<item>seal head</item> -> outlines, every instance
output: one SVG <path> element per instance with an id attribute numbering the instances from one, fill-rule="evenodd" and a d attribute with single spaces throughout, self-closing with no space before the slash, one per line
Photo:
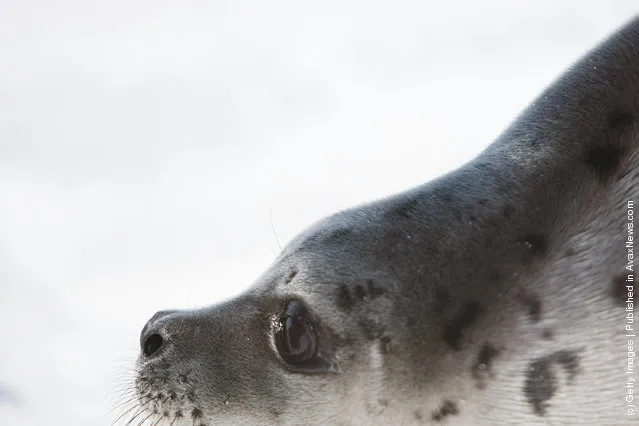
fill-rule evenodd
<path id="1" fill-rule="evenodd" d="M 159 312 L 143 328 L 135 389 L 137 399 L 128 424 L 212 425 L 216 424 L 305 425 L 434 424 L 461 425 L 623 424 L 631 420 L 623 412 L 621 373 L 614 374 L 626 360 L 622 327 L 634 283 L 634 271 L 625 269 L 628 250 L 624 241 L 639 184 L 639 19 L 635 19 L 579 62 L 545 92 L 486 151 L 465 166 L 423 186 L 325 218 L 293 240 L 249 291 L 225 303 L 201 309 Z"/>

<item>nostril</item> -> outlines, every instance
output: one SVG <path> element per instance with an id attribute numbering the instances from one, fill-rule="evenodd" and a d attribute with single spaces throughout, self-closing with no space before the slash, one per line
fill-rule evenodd
<path id="1" fill-rule="evenodd" d="M 158 333 L 151 334 L 143 343 L 142 349 L 144 356 L 149 357 L 156 353 L 162 346 L 164 342 L 164 340 Z"/>
<path id="2" fill-rule="evenodd" d="M 175 329 L 174 320 L 172 317 L 178 317 L 178 311 L 160 311 L 153 315 L 144 326 L 140 334 L 140 344 L 141 352 L 140 356 L 147 358 L 157 356 L 159 352 L 163 350 L 172 343 L 170 331 Z"/>

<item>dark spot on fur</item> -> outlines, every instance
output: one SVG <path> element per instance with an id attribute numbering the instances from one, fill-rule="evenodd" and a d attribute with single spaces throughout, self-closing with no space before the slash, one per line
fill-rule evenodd
<path id="1" fill-rule="evenodd" d="M 197 408 L 193 408 L 192 413 L 191 411 L 191 416 L 194 420 L 195 419 L 201 418 L 202 414 L 202 412 L 201 410 Z"/>
<path id="2" fill-rule="evenodd" d="M 291 269 L 289 272 L 285 282 L 285 285 L 288 285 L 294 278 L 297 275 L 298 271 L 294 269 Z"/>
<path id="3" fill-rule="evenodd" d="M 420 410 L 415 410 L 413 413 L 414 418 L 419 421 L 421 421 L 423 420 L 423 416 Z"/>
<path id="4" fill-rule="evenodd" d="M 541 318 L 541 314 L 542 308 L 541 302 L 537 296 L 530 293 L 522 292 L 519 298 L 521 302 L 525 305 L 527 309 L 527 313 L 530 317 L 533 322 L 539 322 Z"/>
<path id="5" fill-rule="evenodd" d="M 528 401 L 532 406 L 535 413 L 540 416 L 544 416 L 549 405 L 548 401 L 553 397 L 557 390 L 559 385 L 559 381 L 557 377 L 555 364 L 559 364 L 564 369 L 568 376 L 568 384 L 572 384 L 573 380 L 577 373 L 579 368 L 579 357 L 577 351 L 569 350 L 561 350 L 544 357 L 539 358 L 530 363 L 526 373 L 526 378 L 524 386 L 524 393 Z"/>
<path id="6" fill-rule="evenodd" d="M 542 255 L 546 252 L 547 248 L 547 243 L 545 239 L 542 235 L 536 234 L 527 234 L 522 238 L 521 243 L 526 251 L 524 255 L 524 260 L 528 262 L 532 261 L 532 258 L 537 257 Z"/>
<path id="7" fill-rule="evenodd" d="M 628 275 L 629 274 L 623 273 L 614 278 L 611 282 L 610 293 L 616 304 L 623 307 L 627 307 L 628 293 L 628 289 L 626 286 L 634 285 L 634 281 L 627 281 Z"/>
<path id="8" fill-rule="evenodd" d="M 478 202 L 481 206 L 485 206 L 488 202 L 486 199 L 482 199 Z"/>
<path id="9" fill-rule="evenodd" d="M 546 358 L 541 358 L 529 364 L 526 374 L 526 378 L 524 386 L 524 393 L 528 401 L 533 406 L 534 412 L 540 416 L 544 416 L 548 405 L 547 401 L 551 399 L 557 389 L 557 379 L 552 368 L 551 361 Z"/>
<path id="10" fill-rule="evenodd" d="M 337 294 L 337 306 L 341 309 L 345 311 L 350 311 L 353 306 L 353 301 L 350 295 L 349 289 L 346 284 L 341 284 L 338 289 Z"/>
<path id="11" fill-rule="evenodd" d="M 381 351 L 383 354 L 387 354 L 391 352 L 392 347 L 391 346 L 391 341 L 390 337 L 386 336 L 382 336 L 380 340 L 380 345 Z"/>
<path id="12" fill-rule="evenodd" d="M 541 335 L 544 340 L 552 340 L 554 337 L 554 332 L 551 328 L 547 328 L 543 330 Z"/>
<path id="13" fill-rule="evenodd" d="M 177 410 L 175 413 L 175 418 L 179 418 L 183 417 L 183 414 L 181 410 Z"/>
<path id="14" fill-rule="evenodd" d="M 554 357 L 555 361 L 563 367 L 568 376 L 568 384 L 572 384 L 579 370 L 579 365 L 580 359 L 579 355 L 577 351 L 569 350 L 562 350 L 554 353 Z"/>
<path id="15" fill-rule="evenodd" d="M 367 286 L 368 294 L 371 299 L 374 299 L 380 295 L 384 294 L 385 292 L 383 288 L 379 286 L 372 279 L 368 279 L 370 280 L 367 280 Z"/>
<path id="16" fill-rule="evenodd" d="M 621 150 L 613 145 L 601 145 L 592 147 L 585 153 L 585 163 L 593 170 L 600 180 L 605 180 L 614 174 L 618 168 L 621 160 Z"/>
<path id="17" fill-rule="evenodd" d="M 386 399 L 383 398 L 378 400 L 379 404 L 384 407 L 388 407 L 389 405 L 389 401 Z"/>
<path id="18" fill-rule="evenodd" d="M 573 256 L 574 254 L 574 249 L 572 248 L 568 248 L 565 253 L 565 256 Z"/>
<path id="19" fill-rule="evenodd" d="M 468 328 L 472 326 L 481 312 L 483 311 L 479 303 L 472 301 L 474 302 L 469 302 L 459 311 L 457 316 L 451 320 L 447 322 L 444 328 L 443 337 L 446 343 L 455 350 L 460 350 L 460 341 Z"/>
<path id="20" fill-rule="evenodd" d="M 485 388 L 486 384 L 485 382 L 488 377 L 494 377 L 494 374 L 491 369 L 492 361 L 499 355 L 499 351 L 490 343 L 484 343 L 479 352 L 475 361 L 472 366 L 471 371 L 473 377 L 476 381 L 476 386 L 481 389 Z"/>
<path id="21" fill-rule="evenodd" d="M 366 281 L 366 286 L 359 284 L 355 285 L 354 290 L 352 295 L 347 285 L 344 284 L 340 285 L 337 291 L 336 300 L 337 305 L 341 310 L 350 311 L 358 300 L 361 301 L 372 300 L 385 293 L 385 290 L 371 279 Z"/>
<path id="22" fill-rule="evenodd" d="M 511 205 L 505 205 L 502 209 L 502 216 L 506 219 L 510 219 L 514 213 L 515 211 L 514 207 Z"/>
<path id="23" fill-rule="evenodd" d="M 414 317 L 410 316 L 406 318 L 406 326 L 409 327 L 413 327 L 416 323 L 416 319 Z"/>
<path id="24" fill-rule="evenodd" d="M 477 219 L 474 215 L 470 215 L 472 216 L 469 216 L 468 220 L 470 221 L 468 222 L 473 222 L 473 223 L 477 221 Z"/>
<path id="25" fill-rule="evenodd" d="M 434 421 L 441 422 L 445 418 L 450 415 L 458 415 L 459 411 L 456 404 L 449 400 L 445 400 L 439 410 L 432 414 L 432 420 Z"/>
<path id="26" fill-rule="evenodd" d="M 392 210 L 390 214 L 401 216 L 407 218 L 411 218 L 417 209 L 418 201 L 417 199 L 409 199 L 404 202 Z"/>

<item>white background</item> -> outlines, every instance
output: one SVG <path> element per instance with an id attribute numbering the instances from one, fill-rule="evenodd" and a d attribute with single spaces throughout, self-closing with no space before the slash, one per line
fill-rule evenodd
<path id="1" fill-rule="evenodd" d="M 0 0 L 0 425 L 109 425 L 110 399 L 131 376 L 140 328 L 157 309 L 206 305 L 241 292 L 267 267 L 278 251 L 273 225 L 282 246 L 304 227 L 330 212 L 415 186 L 465 163 L 486 147 L 525 106 L 568 65 L 639 10 L 636 0 L 616 1 L 363 1 L 189 1 L 54 1 Z"/>

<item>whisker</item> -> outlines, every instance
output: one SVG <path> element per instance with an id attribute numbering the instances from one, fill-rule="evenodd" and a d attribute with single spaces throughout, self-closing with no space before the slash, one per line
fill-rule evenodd
<path id="1" fill-rule="evenodd" d="M 143 410 L 145 409 L 138 404 L 135 405 L 131 407 L 132 408 L 127 409 L 121 414 L 112 422 L 111 426 L 113 426 L 118 423 L 121 419 L 132 411 L 136 409 L 140 409 Z M 130 420 L 127 424 L 127 425 L 130 424 Z"/>
<path id="2" fill-rule="evenodd" d="M 277 244 L 280 250 L 280 254 L 284 253 L 283 252 L 283 249 L 278 239 L 275 227 L 272 216 L 272 212 L 270 208 L 269 209 L 269 215 L 272 231 L 275 238 Z M 294 272 L 294 269 L 290 261 L 290 259 L 286 258 L 291 272 Z"/>
<path id="3" fill-rule="evenodd" d="M 150 417 L 154 415 L 154 414 L 152 411 L 150 414 L 141 421 L 140 422 L 137 426 L 142 426 Z"/>
<path id="4" fill-rule="evenodd" d="M 147 403 L 153 400 L 153 396 L 146 396 L 139 398 L 131 398 L 126 402 L 135 404 L 126 410 L 121 414 L 116 419 L 112 424 L 112 426 L 114 425 L 125 416 L 132 411 L 136 409 L 142 410 L 132 417 L 127 424 L 128 426 L 138 416 L 147 409 L 143 406 Z M 125 403 L 121 405 L 126 405 Z"/>
<path id="5" fill-rule="evenodd" d="M 128 426 L 132 424 L 138 416 L 148 411 L 147 409 L 143 407 L 139 407 L 140 409 L 126 424 L 126 426 Z"/>

